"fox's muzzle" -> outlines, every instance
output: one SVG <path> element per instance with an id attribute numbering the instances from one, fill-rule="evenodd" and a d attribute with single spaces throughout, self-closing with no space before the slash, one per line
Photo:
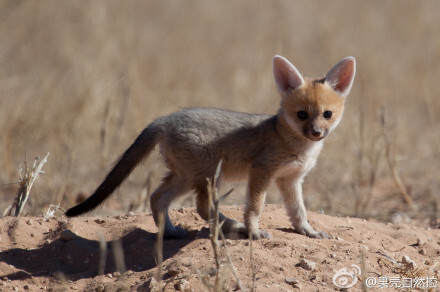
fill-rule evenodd
<path id="1" fill-rule="evenodd" d="M 309 126 L 306 126 L 304 129 L 304 136 L 309 139 L 313 141 L 319 141 L 323 139 L 327 136 L 328 132 L 329 131 L 325 128 L 317 126 L 319 125 L 313 124 Z"/>

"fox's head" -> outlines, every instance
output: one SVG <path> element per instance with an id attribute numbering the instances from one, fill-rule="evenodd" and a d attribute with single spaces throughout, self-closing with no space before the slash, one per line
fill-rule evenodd
<path id="1" fill-rule="evenodd" d="M 301 136 L 313 141 L 319 141 L 326 137 L 330 132 L 334 130 L 339 123 L 343 113 L 345 98 L 349 93 L 353 83 L 356 69 L 356 60 L 352 57 L 344 58 L 331 69 L 323 79 L 313 79 L 303 78 L 297 69 L 286 59 L 280 56 L 275 56 L 273 60 L 273 68 L 275 81 L 279 92 L 282 98 L 279 114 L 279 118 L 284 120 L 289 127 L 296 135 Z"/>

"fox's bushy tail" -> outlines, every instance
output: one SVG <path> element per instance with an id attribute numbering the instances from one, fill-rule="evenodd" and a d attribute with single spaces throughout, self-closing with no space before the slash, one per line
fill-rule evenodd
<path id="1" fill-rule="evenodd" d="M 65 214 L 67 217 L 73 217 L 90 211 L 95 208 L 111 195 L 114 190 L 122 183 L 143 158 L 149 154 L 154 148 L 158 141 L 159 135 L 159 129 L 153 125 L 146 127 L 143 131 L 137 138 L 133 144 L 128 148 L 113 168 L 108 174 L 105 179 L 92 195 L 87 199 L 78 205 L 69 209 Z"/>

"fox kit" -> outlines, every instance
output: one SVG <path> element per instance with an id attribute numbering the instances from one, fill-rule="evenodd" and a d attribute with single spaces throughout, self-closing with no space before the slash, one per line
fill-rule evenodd
<path id="1" fill-rule="evenodd" d="M 195 108 L 187 109 L 159 118 L 146 127 L 120 159 L 91 197 L 66 212 L 67 217 L 76 216 L 94 209 L 110 195 L 123 181 L 143 158 L 158 144 L 167 166 L 169 170 L 162 182 L 151 196 L 151 209 L 156 223 L 161 212 L 165 213 L 164 238 L 183 238 L 186 232 L 181 228 L 173 225 L 168 215 L 168 208 L 173 200 L 191 190 L 196 192 L 197 211 L 203 219 L 208 220 L 209 211 L 206 179 L 214 176 L 219 160 L 223 161 L 221 172 L 218 181 L 227 180 L 247 179 L 247 201 L 244 216 L 244 224 L 220 214 L 220 221 L 224 221 L 222 228 L 225 233 L 237 232 L 249 235 L 254 239 L 270 238 L 270 234 L 259 228 L 259 218 L 263 208 L 267 188 L 272 181 L 278 186 L 283 198 L 293 226 L 298 233 L 314 238 L 328 238 L 327 232 L 316 232 L 308 222 L 307 215 L 302 196 L 302 183 L 305 176 L 314 166 L 323 145 L 323 139 L 329 135 L 340 122 L 343 112 L 345 99 L 349 93 L 353 83 L 356 69 L 355 59 L 349 56 L 338 63 L 321 79 L 304 78 L 288 60 L 280 56 L 275 56 L 273 60 L 273 69 L 276 86 L 281 96 L 280 107 L 276 115 L 251 114 L 210 108 Z"/>

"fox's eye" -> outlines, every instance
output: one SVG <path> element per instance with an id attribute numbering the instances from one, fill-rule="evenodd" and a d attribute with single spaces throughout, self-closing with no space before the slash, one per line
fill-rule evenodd
<path id="1" fill-rule="evenodd" d="M 330 111 L 325 111 L 323 115 L 324 118 L 326 119 L 330 119 L 332 116 L 332 112 Z"/>
<path id="2" fill-rule="evenodd" d="M 300 120 L 305 120 L 309 117 L 308 116 L 307 112 L 303 111 L 298 111 L 297 115 Z"/>

